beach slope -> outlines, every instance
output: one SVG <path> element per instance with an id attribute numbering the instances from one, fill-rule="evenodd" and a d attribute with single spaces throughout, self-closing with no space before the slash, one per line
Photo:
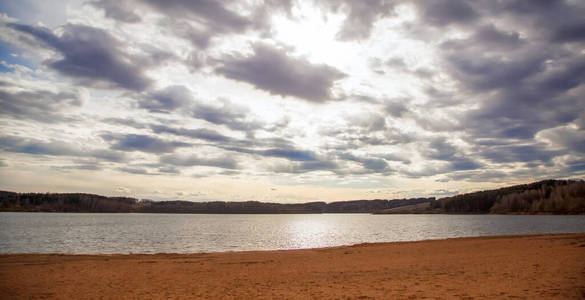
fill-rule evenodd
<path id="1" fill-rule="evenodd" d="M 353 298 L 357 299 L 378 298 L 409 299 L 421 298 L 552 299 L 585 299 L 585 234 L 564 234 L 531 236 L 466 238 L 412 242 L 369 244 L 321 249 L 195 254 L 117 255 L 0 255 L 0 299 L 50 298 L 67 299 L 125 298 L 130 299 L 242 298 Z"/>

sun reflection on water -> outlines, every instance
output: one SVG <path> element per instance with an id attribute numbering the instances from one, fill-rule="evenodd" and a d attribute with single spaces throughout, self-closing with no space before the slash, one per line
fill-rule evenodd
<path id="1" fill-rule="evenodd" d="M 317 244 L 318 246 L 327 245 L 331 237 L 331 230 L 333 225 L 325 219 L 317 220 L 313 218 L 304 218 L 301 216 L 290 221 L 286 227 L 286 235 L 288 238 L 286 243 L 288 248 L 314 248 Z"/>

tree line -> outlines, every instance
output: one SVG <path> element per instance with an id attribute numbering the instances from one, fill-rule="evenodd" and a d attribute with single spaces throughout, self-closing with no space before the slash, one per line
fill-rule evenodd
<path id="1" fill-rule="evenodd" d="M 0 211 L 45 212 L 72 212 L 105 213 L 129 212 L 142 213 L 204 213 L 227 214 L 266 214 L 289 213 L 371 213 L 379 210 L 434 201 L 434 198 L 420 198 L 387 200 L 383 199 L 342 201 L 328 203 L 324 202 L 314 202 L 294 204 L 270 203 L 254 201 L 236 202 L 215 201 L 211 202 L 171 201 L 161 201 L 141 200 L 125 197 L 107 197 L 99 195 L 79 193 L 20 193 L 0 191 Z"/>
<path id="2" fill-rule="evenodd" d="M 444 198 L 431 202 L 428 208 L 428 212 L 447 213 L 476 213 L 480 214 L 487 213 L 508 214 L 506 213 L 531 214 L 585 214 L 585 183 L 581 180 L 544 180 L 534 183 L 514 186 L 453 196 Z"/>

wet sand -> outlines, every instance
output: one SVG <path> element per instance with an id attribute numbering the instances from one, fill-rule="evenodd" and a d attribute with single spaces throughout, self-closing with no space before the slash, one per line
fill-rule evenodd
<path id="1" fill-rule="evenodd" d="M 453 298 L 472 299 L 511 299 L 515 298 L 534 299 L 585 299 L 585 234 L 467 238 L 412 242 L 369 244 L 321 249 L 195 254 L 115 255 L 0 255 L 0 299 L 38 299 L 42 298 L 77 299 L 121 298 L 130 299 L 187 299 L 191 298 L 278 299 L 346 298 L 359 299 L 375 298 L 380 299 L 449 299 Z"/>

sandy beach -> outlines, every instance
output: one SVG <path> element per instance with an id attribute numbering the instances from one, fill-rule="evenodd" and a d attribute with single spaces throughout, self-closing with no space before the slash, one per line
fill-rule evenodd
<path id="1" fill-rule="evenodd" d="M 32 254 L 0 255 L 0 299 L 96 299 L 100 298 L 147 299 L 227 298 L 248 299 L 252 298 L 301 299 L 318 298 L 357 299 L 449 299 L 453 298 L 472 299 L 510 299 L 514 298 L 535 299 L 585 299 L 585 234 L 467 238 L 413 242 L 381 243 L 319 249 L 191 254 L 121 255 L 62 255 Z"/>

